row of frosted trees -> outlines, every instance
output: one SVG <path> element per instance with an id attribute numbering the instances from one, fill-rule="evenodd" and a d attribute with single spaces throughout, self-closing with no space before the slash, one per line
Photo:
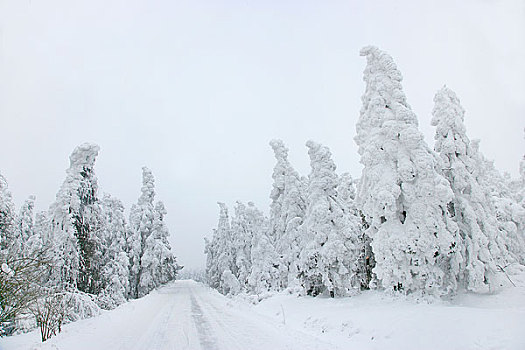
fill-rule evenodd
<path id="1" fill-rule="evenodd" d="M 328 148 L 310 141 L 306 144 L 312 168 L 308 177 L 300 177 L 288 160 L 286 146 L 279 140 L 270 142 L 277 161 L 273 174 L 270 211 L 268 218 L 252 204 L 237 203 L 231 221 L 225 204 L 220 203 L 219 224 L 205 248 L 207 256 L 206 274 L 209 285 L 225 294 L 242 292 L 260 294 L 269 291 L 291 290 L 310 294 L 351 295 L 363 289 L 377 288 L 411 294 L 448 295 L 464 290 L 482 293 L 491 291 L 500 286 L 507 266 L 514 263 L 525 264 L 525 158 L 520 165 L 520 179 L 514 180 L 500 174 L 491 162 L 486 160 L 480 151 L 478 142 L 468 140 L 464 123 L 464 111 L 455 93 L 445 86 L 435 96 L 432 123 L 436 128 L 434 150 L 428 147 L 418 129 L 418 121 L 407 102 L 401 84 L 402 77 L 391 57 L 375 47 L 365 47 L 360 54 L 368 59 L 364 79 L 366 86 L 355 138 L 364 168 L 359 180 L 354 182 L 349 174 L 338 175 Z"/>
<path id="2" fill-rule="evenodd" d="M 42 315 L 41 304 L 48 305 L 53 301 L 67 302 L 70 314 L 64 314 L 65 320 L 89 316 L 99 308 L 111 309 L 131 298 L 136 298 L 146 295 L 154 288 L 176 278 L 179 268 L 168 241 L 169 234 L 165 221 L 166 209 L 161 201 L 155 202 L 155 191 L 153 173 L 144 166 L 141 194 L 136 204 L 131 207 L 129 221 L 125 218 L 124 207 L 121 201 L 107 194 L 100 198 L 94 166 L 99 150 L 97 145 L 85 143 L 77 147 L 70 156 L 70 166 L 66 173 L 66 178 L 56 196 L 56 201 L 50 205 L 49 210 L 34 214 L 34 196 L 29 197 L 17 215 L 5 178 L 0 175 L 0 256 L 2 264 L 0 275 L 1 317 L 3 333 L 12 333 L 16 317 L 36 309 Z M 19 280 L 25 276 L 27 281 Z"/>

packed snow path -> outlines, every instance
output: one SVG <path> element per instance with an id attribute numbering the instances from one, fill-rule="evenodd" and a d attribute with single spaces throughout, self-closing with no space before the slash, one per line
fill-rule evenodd
<path id="1" fill-rule="evenodd" d="M 183 349 L 227 350 L 264 349 L 332 349 L 337 348 L 304 333 L 291 329 L 287 326 L 257 313 L 248 305 L 232 301 L 203 285 L 193 281 L 177 281 L 160 289 L 141 299 L 132 301 L 110 312 L 105 312 L 97 317 L 76 322 L 65 326 L 62 333 L 43 344 L 39 342 L 37 331 L 18 337 L 5 338 L 5 342 L 0 346 L 1 350 L 22 349 L 98 349 L 146 350 Z"/>

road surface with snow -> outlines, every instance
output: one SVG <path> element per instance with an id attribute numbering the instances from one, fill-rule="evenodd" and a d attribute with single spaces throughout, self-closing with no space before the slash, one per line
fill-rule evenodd
<path id="1" fill-rule="evenodd" d="M 62 333 L 43 344 L 39 342 L 39 332 L 33 332 L 0 340 L 1 350 L 26 349 L 121 349 L 125 350 L 164 349 L 198 349 L 215 350 L 226 349 L 230 350 L 261 349 L 334 349 L 334 346 L 302 332 L 290 328 L 275 319 L 258 314 L 249 305 L 233 301 L 199 283 L 192 281 L 177 281 L 160 289 L 141 299 L 132 301 L 114 310 L 93 318 L 79 321 L 65 326 Z"/>
<path id="2" fill-rule="evenodd" d="M 390 296 L 383 291 L 367 291 L 351 298 L 301 297 L 283 292 L 275 294 L 254 305 L 249 303 L 250 297 L 242 296 L 228 298 L 195 281 L 177 281 L 161 288 L 140 299 L 131 301 L 111 311 L 105 311 L 99 316 L 65 325 L 61 333 L 42 344 L 38 331 L 0 339 L 0 350 L 37 350 L 54 349 L 64 350 L 109 349 L 138 350 L 177 349 L 236 350 L 323 349 L 396 350 L 495 350 L 525 350 L 525 267 L 518 265 L 507 269 L 513 282 L 488 295 L 466 293 L 458 295 L 452 300 L 418 301 L 400 296 Z"/>

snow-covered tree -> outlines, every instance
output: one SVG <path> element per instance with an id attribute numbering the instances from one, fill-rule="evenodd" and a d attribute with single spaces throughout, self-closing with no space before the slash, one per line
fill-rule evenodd
<path id="1" fill-rule="evenodd" d="M 48 218 L 48 211 L 41 211 L 36 213 L 34 223 L 34 234 L 35 238 L 41 243 L 36 243 L 48 247 L 52 246 L 51 241 L 52 238 L 50 232 L 50 221 Z"/>
<path id="2" fill-rule="evenodd" d="M 104 221 L 104 227 L 101 244 L 104 264 L 102 268 L 102 278 L 104 282 L 104 288 L 99 299 L 99 303 L 104 308 L 110 309 L 125 302 L 129 295 L 129 259 L 127 253 L 128 249 L 127 242 L 127 226 L 124 214 L 124 207 L 121 201 L 107 194 L 103 196 L 102 205 L 102 209 Z"/>
<path id="3" fill-rule="evenodd" d="M 249 222 L 250 218 L 247 217 L 247 206 L 240 202 L 237 202 L 234 211 L 234 215 L 232 218 L 231 228 L 232 232 L 232 247 L 235 254 L 235 263 L 237 270 L 237 277 L 241 289 L 246 290 L 248 283 L 248 278 L 250 274 L 252 266 L 251 250 L 251 246 L 254 234 L 252 223 Z"/>
<path id="4" fill-rule="evenodd" d="M 240 292 L 241 285 L 237 279 L 239 269 L 236 263 L 236 254 L 233 242 L 233 235 L 227 207 L 224 203 L 218 201 L 219 209 L 219 218 L 217 228 L 213 230 L 213 235 L 211 241 L 206 240 L 205 254 L 207 254 L 206 273 L 206 278 L 209 285 L 224 294 L 231 294 Z"/>
<path id="5" fill-rule="evenodd" d="M 489 248 L 495 258 L 500 270 L 509 264 L 516 262 L 520 262 L 525 265 L 525 238 L 524 234 L 525 224 L 525 211 L 515 198 L 513 193 L 509 187 L 509 182 L 496 168 L 493 161 L 487 160 L 481 152 L 479 148 L 479 140 L 472 140 L 472 148 L 474 151 L 474 155 L 479 167 L 479 171 L 476 178 L 487 194 L 488 201 L 495 211 L 497 231 L 495 236 L 490 243 Z"/>
<path id="6" fill-rule="evenodd" d="M 357 201 L 369 226 L 366 232 L 371 238 L 376 264 L 374 271 L 379 283 L 385 288 L 402 291 L 406 293 L 417 292 L 432 294 L 443 294 L 455 289 L 458 270 L 455 248 L 457 226 L 447 215 L 447 205 L 452 199 L 452 192 L 448 181 L 441 175 L 439 158 L 428 148 L 418 127 L 417 119 L 407 102 L 401 85 L 402 77 L 391 57 L 376 47 L 366 47 L 361 50 L 361 55 L 367 57 L 367 66 L 364 72 L 366 89 L 362 99 L 363 105 L 356 128 L 358 133 L 355 138 L 364 167 L 358 190 Z"/>
<path id="7" fill-rule="evenodd" d="M 155 205 L 154 201 L 155 197 L 154 177 L 150 169 L 143 166 L 143 184 L 138 202 L 132 206 L 130 214 L 130 234 L 128 238 L 129 254 L 131 267 L 130 276 L 130 288 L 131 296 L 135 298 L 142 297 L 158 286 L 171 280 L 175 279 L 177 272 L 180 268 L 177 264 L 168 241 L 169 233 L 165 225 L 164 218 L 166 211 L 163 204 L 159 202 Z"/>
<path id="8" fill-rule="evenodd" d="M 28 307 L 39 297 L 43 278 L 47 269 L 45 252 L 37 246 L 32 244 L 34 233 L 32 219 L 32 215 L 34 204 L 34 197 L 30 197 L 21 208 L 21 215 L 17 217 L 14 211 L 14 206 L 7 182 L 4 177 L 0 175 L 0 296 L 0 337 L 10 334 L 14 331 L 13 325 L 18 316 L 26 312 Z"/>
<path id="9" fill-rule="evenodd" d="M 204 252 L 206 256 L 205 277 L 206 283 L 211 287 L 218 290 L 220 281 L 220 276 L 218 271 L 217 256 L 218 251 L 217 249 L 218 245 L 217 234 L 217 230 L 213 228 L 211 240 L 205 237 L 205 247 Z"/>
<path id="10" fill-rule="evenodd" d="M 337 187 L 337 197 L 339 201 L 344 207 L 346 212 L 351 214 L 350 219 L 353 225 L 358 228 L 357 234 L 358 236 L 357 243 L 358 254 L 357 269 L 355 273 L 355 278 L 359 283 L 362 289 L 369 289 L 371 281 L 373 280 L 373 273 L 372 271 L 375 265 L 375 261 L 371 245 L 371 239 L 365 232 L 368 226 L 361 211 L 357 206 L 355 201 L 357 192 L 356 189 L 356 182 L 349 173 L 343 173 L 339 178 L 339 183 Z"/>
<path id="11" fill-rule="evenodd" d="M 248 279 L 249 291 L 259 294 L 278 289 L 279 275 L 278 254 L 275 249 L 268 234 L 269 232 L 268 227 L 269 223 L 267 218 L 263 216 L 262 212 L 257 209 L 253 203 L 249 202 L 247 210 L 248 222 L 250 221 L 253 233 L 251 245 L 251 270 Z"/>
<path id="12" fill-rule="evenodd" d="M 175 279 L 181 267 L 177 265 L 176 260 L 171 250 L 170 242 L 168 241 L 169 233 L 164 221 L 164 217 L 167 213 L 163 203 L 159 201 L 156 203 L 154 216 L 153 231 L 147 239 L 142 260 L 143 272 L 139 286 L 143 289 L 152 289 Z"/>
<path id="13" fill-rule="evenodd" d="M 130 226 L 130 234 L 128 238 L 128 244 L 130 251 L 130 262 L 131 266 L 130 277 L 130 289 L 132 298 L 137 298 L 148 293 L 149 291 L 139 289 L 143 272 L 142 259 L 144 252 L 147 238 L 151 235 L 153 228 L 153 224 L 155 215 L 154 210 L 154 199 L 155 195 L 154 186 L 154 178 L 152 173 L 147 167 L 142 167 L 142 181 L 141 194 L 137 203 L 133 205 L 131 209 L 129 222 Z"/>
<path id="14" fill-rule="evenodd" d="M 516 201 L 517 205 L 514 211 L 516 214 L 513 216 L 522 218 L 515 221 L 520 221 L 517 228 L 518 233 L 517 234 L 519 240 L 525 241 L 525 154 L 521 160 L 519 166 L 519 172 L 520 176 L 515 180 L 511 183 L 510 191 L 514 194 L 515 203 Z M 525 246 L 522 246 L 521 258 L 520 259 L 521 263 L 525 265 Z"/>
<path id="15" fill-rule="evenodd" d="M 52 278 L 64 288 L 71 288 L 97 295 L 103 287 L 100 274 L 101 257 L 100 238 L 103 223 L 98 196 L 98 188 L 97 179 L 94 172 L 94 164 L 100 148 L 95 144 L 85 143 L 75 148 L 70 157 L 70 166 L 65 180 L 56 196 L 56 201 L 50 206 L 50 229 L 55 251 L 57 252 L 55 274 Z"/>
<path id="16" fill-rule="evenodd" d="M 221 202 L 218 203 L 220 209 L 218 225 L 216 232 L 217 236 L 217 271 L 220 277 L 219 280 L 219 289 L 223 294 L 227 294 L 231 289 L 235 290 L 238 283 L 235 283 L 234 279 L 237 274 L 238 270 L 237 266 L 235 262 L 236 258 L 233 243 L 231 225 L 227 206 Z"/>
<path id="17" fill-rule="evenodd" d="M 449 214 L 457 224 L 461 239 L 457 243 L 457 249 L 461 256 L 460 263 L 461 273 L 460 278 L 465 287 L 469 290 L 477 292 L 488 292 L 495 281 L 498 259 L 502 256 L 502 252 L 496 243 L 498 232 L 497 223 L 491 201 L 486 190 L 478 181 L 480 174 L 480 160 L 471 146 L 464 123 L 464 111 L 455 93 L 447 87 L 443 87 L 436 95 L 434 99 L 435 105 L 433 111 L 432 125 L 436 126 L 435 143 L 435 151 L 439 153 L 443 162 L 443 173 L 449 182 L 454 193 L 454 199 L 449 202 L 447 207 Z"/>
<path id="18" fill-rule="evenodd" d="M 519 164 L 519 177 L 513 180 L 510 185 L 510 189 L 514 195 L 516 202 L 520 204 L 520 205 L 525 211 L 525 156 L 524 154 Z M 525 128 L 524 130 L 524 137 L 525 135 Z"/>
<path id="19" fill-rule="evenodd" d="M 297 287 L 298 281 L 297 282 L 299 256 L 302 245 L 299 229 L 303 222 L 306 208 L 306 200 L 305 198 L 306 186 L 288 160 L 288 150 L 281 140 L 272 140 L 270 143 L 277 161 L 272 176 L 274 181 L 272 190 L 270 196 L 271 200 L 270 211 L 270 221 L 269 236 L 279 255 L 279 266 L 280 278 L 277 285 L 280 290 L 289 287 Z"/>
<path id="20" fill-rule="evenodd" d="M 336 167 L 328 148 L 309 140 L 306 144 L 311 162 L 311 172 L 309 178 L 306 215 L 301 229 L 304 248 L 300 253 L 299 276 L 308 294 L 316 295 L 327 291 L 331 296 L 338 295 L 348 295 L 352 290 L 360 287 L 356 277 L 358 257 L 359 224 L 349 209 L 347 203 L 339 200 L 337 190 L 340 182 L 335 172 Z"/>
<path id="21" fill-rule="evenodd" d="M 6 249 L 10 242 L 14 234 L 15 227 L 15 217 L 16 217 L 12 200 L 11 192 L 9 190 L 7 180 L 0 173 L 0 250 Z"/>
<path id="22" fill-rule="evenodd" d="M 237 269 L 237 277 L 241 290 L 246 291 L 255 291 L 260 292 L 269 290 L 271 285 L 277 277 L 275 273 L 277 271 L 272 267 L 276 260 L 267 260 L 272 256 L 262 256 L 261 250 L 268 254 L 265 244 L 269 243 L 267 235 L 268 226 L 267 221 L 261 211 L 257 209 L 253 202 L 250 202 L 246 205 L 238 201 L 235 208 L 235 214 L 232 220 L 232 230 L 233 250 L 235 253 L 235 262 Z"/>
<path id="23" fill-rule="evenodd" d="M 36 234 L 34 226 L 34 214 L 35 196 L 30 196 L 23 204 L 20 210 L 17 219 L 16 235 L 17 242 L 17 248 L 22 256 L 31 256 L 32 252 L 41 248 L 42 246 L 41 237 Z"/>

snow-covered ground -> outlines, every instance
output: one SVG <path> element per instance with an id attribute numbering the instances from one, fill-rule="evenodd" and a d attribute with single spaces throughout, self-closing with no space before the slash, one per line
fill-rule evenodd
<path id="1" fill-rule="evenodd" d="M 271 316 L 278 322 L 284 322 L 328 342 L 334 343 L 345 349 L 380 349 L 419 350 L 428 349 L 487 350 L 492 349 L 525 350 L 525 271 L 523 267 L 516 267 L 515 275 L 510 276 L 518 287 L 509 287 L 496 294 L 490 295 L 462 295 L 449 302 L 435 301 L 431 303 L 416 302 L 402 298 L 389 297 L 379 292 L 367 292 L 352 298 L 337 299 L 301 297 L 280 294 L 265 300 L 254 307 L 257 312 Z"/>
<path id="2" fill-rule="evenodd" d="M 450 302 L 417 303 L 408 299 L 390 297 L 378 292 L 367 292 L 355 297 L 338 299 L 301 297 L 284 294 L 275 295 L 254 306 L 241 297 L 227 298 L 199 283 L 192 281 L 177 281 L 156 291 L 145 297 L 93 318 L 66 325 L 62 333 L 43 344 L 39 340 L 39 332 L 34 332 L 0 339 L 1 350 L 44 349 L 288 349 L 460 349 L 525 349 L 525 267 L 515 267 L 510 276 L 518 287 L 509 287 L 494 295 L 463 295 Z"/>
<path id="3" fill-rule="evenodd" d="M 0 340 L 0 350 L 43 349 L 80 350 L 87 349 L 100 350 L 109 349 L 135 350 L 156 349 L 236 349 L 240 350 L 253 349 L 322 349 L 333 348 L 330 344 L 287 326 L 282 325 L 271 318 L 256 313 L 248 303 L 234 301 L 223 296 L 208 287 L 193 281 L 186 280 L 175 282 L 149 294 L 145 297 L 128 303 L 112 311 L 106 312 L 99 316 L 65 325 L 63 331 L 43 344 L 39 342 L 39 333 L 35 332 L 6 338 Z"/>

